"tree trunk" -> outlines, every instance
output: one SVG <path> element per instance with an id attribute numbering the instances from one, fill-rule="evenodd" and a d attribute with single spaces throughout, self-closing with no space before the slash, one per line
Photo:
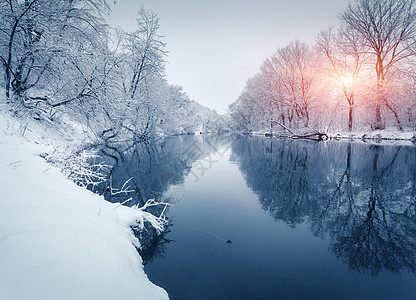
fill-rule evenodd
<path id="1" fill-rule="evenodd" d="M 33 0 L 30 4 L 28 1 L 25 1 L 25 5 L 26 7 L 19 17 L 16 17 L 15 20 L 10 36 L 8 44 L 8 58 L 5 66 L 6 76 L 5 89 L 6 87 L 6 97 L 10 99 L 10 88 L 12 71 L 11 66 L 12 68 L 12 57 L 14 38 L 19 23 L 26 13 L 30 10 L 32 6 L 37 0 Z"/>
<path id="2" fill-rule="evenodd" d="M 6 94 L 6 98 L 9 99 L 10 97 L 10 79 L 11 81 L 10 73 L 7 69 L 6 72 L 6 81 L 5 86 Z"/>
<path id="3" fill-rule="evenodd" d="M 281 123 L 276 121 L 272 121 L 274 122 L 282 127 L 292 134 L 289 138 L 294 139 L 306 139 L 318 141 L 325 141 L 329 139 L 328 135 L 325 133 L 318 132 L 314 133 L 300 135 L 295 133 L 290 129 Z"/>
<path id="4" fill-rule="evenodd" d="M 374 128 L 375 130 L 379 130 L 384 129 L 384 126 L 382 122 L 381 111 L 381 103 L 383 103 L 383 89 L 384 77 L 383 58 L 381 57 L 381 53 L 378 53 L 376 69 L 377 75 L 377 95 L 375 111 L 375 116 L 376 120 L 375 121 Z"/>
<path id="5" fill-rule="evenodd" d="M 394 109 L 388 104 L 386 100 L 385 101 L 386 106 L 391 110 L 391 111 L 394 115 L 400 131 L 403 131 L 403 127 L 402 127 L 400 119 L 398 115 Z"/>
<path id="6" fill-rule="evenodd" d="M 308 107 L 309 106 L 305 105 L 305 120 L 306 118 L 305 123 L 305 128 L 308 128 L 309 126 L 309 116 Z"/>
<path id="7" fill-rule="evenodd" d="M 381 113 L 380 98 L 382 97 L 378 97 L 375 110 L 376 119 L 375 121 L 374 128 L 375 130 L 379 130 L 384 129 L 384 127 L 382 123 Z"/>

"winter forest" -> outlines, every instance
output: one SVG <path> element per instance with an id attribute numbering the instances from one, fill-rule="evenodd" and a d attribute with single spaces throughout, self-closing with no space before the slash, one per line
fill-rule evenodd
<path id="1" fill-rule="evenodd" d="M 189 99 L 180 86 L 172 86 L 166 81 L 164 72 L 166 53 L 163 37 L 158 34 L 159 20 L 157 14 L 143 9 L 138 12 L 137 29 L 132 33 L 109 27 L 105 22 L 105 17 L 109 12 L 109 7 L 105 0 L 53 1 L 34 0 L 30 1 L 2 1 L 0 11 L 2 19 L 0 59 L 2 63 L 3 84 L 7 98 L 16 113 L 28 113 L 37 118 L 65 122 L 75 121 L 93 139 L 129 138 L 144 139 L 156 135 L 216 131 L 227 124 L 217 124 L 219 115 Z M 234 128 L 246 131 L 276 131 L 286 127 L 294 129 L 310 129 L 327 132 L 393 128 L 400 130 L 415 128 L 415 57 L 416 17 L 414 1 L 357 1 L 350 4 L 339 16 L 341 27 L 322 30 L 313 46 L 297 39 L 278 49 L 263 61 L 259 73 L 248 80 L 239 98 L 229 106 Z"/>
<path id="2" fill-rule="evenodd" d="M 238 127 L 248 131 L 277 131 L 286 127 L 298 129 L 310 128 L 326 132 L 377 130 L 388 128 L 402 130 L 406 128 L 415 129 L 416 123 L 415 81 L 416 77 L 416 20 L 415 1 L 402 0 L 398 1 L 382 0 L 380 1 L 354 1 L 339 15 L 340 27 L 322 30 L 312 46 L 297 39 L 278 49 L 265 59 L 258 74 L 249 79 L 238 100 L 230 106 L 231 114 Z"/>
<path id="3" fill-rule="evenodd" d="M 8 1 L 1 1 L 0 14 L 2 22 L 0 30 L 0 57 L 2 64 L 2 80 L 7 100 L 16 114 L 29 114 L 37 119 L 50 121 L 79 129 L 91 140 L 127 139 L 142 140 L 155 136 L 218 130 L 212 122 L 219 118 L 215 112 L 190 100 L 180 86 L 170 85 L 165 79 L 165 60 L 167 53 L 163 39 L 158 33 L 159 21 L 157 14 L 141 8 L 137 16 L 137 29 L 133 32 L 126 32 L 109 27 L 105 22 L 105 17 L 109 12 L 109 7 L 105 0 L 49 1 L 42 0 Z"/>
<path id="4" fill-rule="evenodd" d="M 0 300 L 138 299 L 142 300 L 283 299 L 414 299 L 416 269 L 416 0 L 293 0 L 289 1 L 259 0 L 162 1 L 96 0 L 0 0 L 0 243 Z M 327 23 L 329 10 L 337 25 L 325 27 Z M 306 32 L 295 37 L 295 28 Z"/>

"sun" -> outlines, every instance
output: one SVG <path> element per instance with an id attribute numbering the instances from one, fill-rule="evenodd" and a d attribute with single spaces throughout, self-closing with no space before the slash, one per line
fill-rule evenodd
<path id="1" fill-rule="evenodd" d="M 341 75 L 339 78 L 339 79 L 341 83 L 344 87 L 350 87 L 352 85 L 353 81 L 353 77 L 350 73 L 349 75 Z"/>

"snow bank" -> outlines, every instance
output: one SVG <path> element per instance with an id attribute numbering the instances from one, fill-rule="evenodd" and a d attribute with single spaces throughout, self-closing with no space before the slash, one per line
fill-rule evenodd
<path id="1" fill-rule="evenodd" d="M 331 133 L 327 133 L 330 140 L 346 140 L 350 142 L 354 142 L 371 144 L 388 145 L 414 145 L 416 142 L 416 131 L 402 131 L 391 129 L 386 129 L 384 130 L 380 130 L 357 132 L 349 132 Z M 286 132 L 282 131 L 277 131 L 273 133 L 273 137 L 282 138 L 290 138 L 290 134 Z M 262 131 L 258 132 L 252 132 L 247 133 L 254 136 L 266 136 L 270 134 L 270 132 L 265 132 Z M 298 134 L 305 134 L 305 132 L 301 132 L 303 133 Z M 313 131 L 309 132 L 313 134 Z"/>
<path id="2" fill-rule="evenodd" d="M 129 227 L 142 212 L 116 204 L 112 204 L 71 182 L 57 169 L 47 164 L 41 157 L 34 155 L 45 151 L 45 147 L 21 137 L 22 133 L 28 134 L 28 129 L 0 111 L 0 299 L 14 300 L 27 299 L 78 299 L 167 299 L 168 295 L 164 290 L 151 283 L 144 272 L 141 259 L 134 246 L 137 241 Z"/>
<path id="3" fill-rule="evenodd" d="M 402 131 L 390 129 L 383 130 L 379 130 L 362 132 L 344 133 L 329 134 L 330 139 L 338 140 L 342 140 L 357 141 L 367 143 L 373 143 L 385 145 L 414 145 L 416 138 L 416 132 L 412 131 Z"/>

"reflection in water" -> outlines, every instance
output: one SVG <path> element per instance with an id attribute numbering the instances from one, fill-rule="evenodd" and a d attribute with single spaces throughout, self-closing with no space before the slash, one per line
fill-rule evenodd
<path id="1" fill-rule="evenodd" d="M 416 187 L 416 151 L 414 147 L 399 147 L 344 143 L 338 142 L 324 144 L 305 141 L 286 141 L 256 137 L 239 138 L 233 145 L 231 160 L 238 165 L 248 185 L 257 195 L 264 210 L 277 220 L 281 220 L 292 226 L 306 222 L 315 236 L 329 235 L 331 241 L 330 250 L 352 270 L 376 275 L 385 270 L 395 273 L 405 270 L 416 272 L 416 211 L 415 207 Z"/>
<path id="2" fill-rule="evenodd" d="M 124 204 L 130 206 L 137 205 L 141 206 L 149 199 L 176 204 L 181 200 L 185 192 L 183 183 L 186 176 L 192 176 L 197 180 L 200 174 L 191 172 L 191 167 L 195 162 L 204 158 L 217 151 L 220 145 L 227 145 L 234 139 L 230 136 L 224 135 L 205 135 L 195 136 L 179 136 L 146 143 L 135 143 L 131 144 L 125 143 L 106 145 L 97 150 L 105 163 L 111 166 L 109 180 L 101 184 L 94 191 L 104 195 L 105 199 L 111 202 L 118 202 L 122 203 L 131 196 L 132 200 Z M 135 233 L 141 244 L 140 253 L 145 264 L 155 257 L 163 255 L 167 244 L 171 242 L 166 236 L 170 229 L 166 228 L 164 233 L 159 235 L 149 224 L 145 224 L 145 230 Z M 164 206 L 152 208 L 151 212 L 157 215 L 161 213 Z M 124 193 L 119 191 L 123 186 L 128 193 Z M 212 167 L 212 165 L 205 164 L 205 168 Z"/>
<path id="3" fill-rule="evenodd" d="M 136 233 L 136 235 L 139 239 L 141 244 L 141 248 L 137 250 L 139 252 L 143 262 L 143 265 L 147 265 L 148 263 L 154 261 L 152 260 L 163 258 L 166 252 L 167 246 L 170 242 L 175 242 L 167 237 L 170 231 L 171 224 L 170 226 L 169 224 L 161 234 L 157 234 L 153 231 L 149 231 L 148 227 L 145 231 L 147 235 L 143 235 L 143 232 Z"/>
<path id="4" fill-rule="evenodd" d="M 178 136 L 148 143 L 139 143 L 129 144 L 123 143 L 102 146 L 99 150 L 100 154 L 111 167 L 111 171 L 109 177 L 109 181 L 102 184 L 98 187 L 98 192 L 105 195 L 106 200 L 113 202 L 121 202 L 126 199 L 126 195 L 122 193 L 111 193 L 111 188 L 121 188 L 128 180 L 129 189 L 134 191 L 129 195 L 134 199 L 128 203 L 129 207 L 137 204 L 142 205 L 149 199 L 154 198 L 159 201 L 179 201 L 182 193 L 184 178 L 191 173 L 191 168 L 194 163 L 204 157 L 208 156 L 217 150 L 216 146 L 230 142 L 231 137 L 218 135 L 203 135 L 199 136 Z M 166 198 L 166 193 L 171 186 L 176 186 L 177 189 L 170 194 L 171 198 Z M 171 199 L 176 195 L 178 199 Z M 198 174 L 191 174 L 196 177 Z"/>

